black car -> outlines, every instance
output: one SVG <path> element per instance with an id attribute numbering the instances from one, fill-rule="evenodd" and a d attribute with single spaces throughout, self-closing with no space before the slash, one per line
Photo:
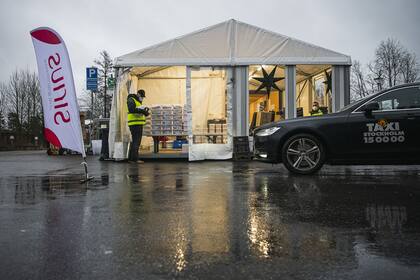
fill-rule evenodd
<path id="1" fill-rule="evenodd" d="M 324 163 L 335 164 L 420 164 L 420 83 L 415 83 L 395 87 L 378 93 L 344 107 L 339 112 L 315 117 L 308 117 L 286 120 L 268 124 L 254 129 L 254 155 L 256 159 L 271 163 L 278 163 L 282 162 L 289 171 L 300 174 L 311 174 L 320 169 Z"/>

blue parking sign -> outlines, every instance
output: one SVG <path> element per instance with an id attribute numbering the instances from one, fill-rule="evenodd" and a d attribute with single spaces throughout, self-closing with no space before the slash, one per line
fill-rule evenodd
<path id="1" fill-rule="evenodd" d="M 86 69 L 86 89 L 89 90 L 93 91 L 97 91 L 98 87 L 98 69 L 94 67 L 89 67 L 87 68 Z"/>

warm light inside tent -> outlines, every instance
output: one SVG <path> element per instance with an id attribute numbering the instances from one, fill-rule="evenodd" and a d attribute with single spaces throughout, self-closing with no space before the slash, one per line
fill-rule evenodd
<path id="1" fill-rule="evenodd" d="M 254 125 L 258 126 L 264 123 L 272 121 L 276 121 L 284 119 L 285 109 L 285 65 L 251 65 L 249 68 L 249 116 L 250 126 Z M 326 93 L 326 76 L 325 72 L 330 73 L 332 65 L 296 65 L 296 103 L 297 117 L 310 116 L 313 101 L 317 101 L 325 112 L 332 112 L 331 92 Z M 263 78 L 263 68 L 269 75 L 276 66 L 274 78 L 284 78 L 276 82 L 278 89 L 271 87 L 269 95 L 266 88 L 258 89 L 262 83 L 254 78 Z M 253 118 L 256 123 L 253 125 Z"/>

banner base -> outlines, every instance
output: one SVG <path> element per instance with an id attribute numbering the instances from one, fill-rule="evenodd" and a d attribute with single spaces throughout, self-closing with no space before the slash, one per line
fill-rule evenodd
<path id="1" fill-rule="evenodd" d="M 81 164 L 84 165 L 85 177 L 84 179 L 80 180 L 81 185 L 82 184 L 87 182 L 93 179 L 94 179 L 94 177 L 90 177 L 88 173 L 86 158 L 84 156 L 83 161 Z"/>
<path id="2" fill-rule="evenodd" d="M 86 183 L 94 179 L 94 177 L 85 177 L 85 179 L 81 180 L 80 181 L 81 184 Z"/>

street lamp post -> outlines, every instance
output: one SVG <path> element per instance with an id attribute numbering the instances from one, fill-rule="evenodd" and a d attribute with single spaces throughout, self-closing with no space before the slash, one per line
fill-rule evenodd
<path id="1" fill-rule="evenodd" d="M 374 78 L 375 83 L 376 82 L 378 89 L 378 91 L 381 91 L 382 89 L 383 78 L 381 72 L 379 72 L 377 77 Z"/>

